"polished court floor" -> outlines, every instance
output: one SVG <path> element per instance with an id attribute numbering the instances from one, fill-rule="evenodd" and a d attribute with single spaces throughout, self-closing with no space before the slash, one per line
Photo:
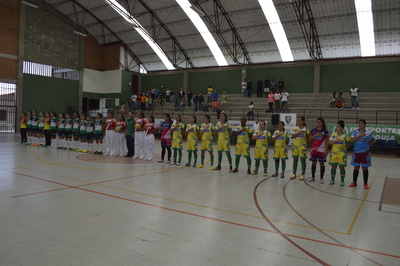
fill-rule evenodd
<path id="1" fill-rule="evenodd" d="M 352 167 L 347 167 L 346 186 L 329 185 L 330 166 L 326 169 L 325 184 L 303 182 L 298 179 L 290 180 L 292 160 L 288 161 L 285 178 L 270 177 L 274 170 L 274 163 L 269 161 L 269 177 L 246 175 L 246 160 L 242 159 L 239 173 L 229 173 L 225 155 L 221 171 L 210 171 L 208 155 L 204 169 L 180 166 L 174 166 L 125 158 L 119 158 L 19 145 L 15 134 L 0 133 L 0 265 L 226 265 L 400 265 L 400 159 L 392 155 L 373 155 L 370 171 L 370 191 L 362 187 L 362 174 L 357 188 L 348 187 L 352 178 Z M 155 161 L 159 160 L 160 142 L 156 141 Z M 311 176 L 309 163 L 306 177 Z M 184 151 L 183 165 L 188 161 Z"/>

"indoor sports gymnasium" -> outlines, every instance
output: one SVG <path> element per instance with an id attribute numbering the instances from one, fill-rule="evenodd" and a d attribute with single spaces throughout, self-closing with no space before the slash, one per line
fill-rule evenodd
<path id="1" fill-rule="evenodd" d="M 0 265 L 55 266 L 70 265 L 229 266 L 262 265 L 281 266 L 336 265 L 341 266 L 400 265 L 400 24 L 400 1 L 390 0 L 25 0 L 0 0 Z"/>

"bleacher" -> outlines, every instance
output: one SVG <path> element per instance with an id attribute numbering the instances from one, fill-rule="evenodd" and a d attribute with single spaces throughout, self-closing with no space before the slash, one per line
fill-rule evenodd
<path id="1" fill-rule="evenodd" d="M 344 94 L 346 101 L 345 108 L 340 109 L 336 108 L 330 108 L 328 102 L 330 93 L 290 93 L 290 96 L 288 101 L 289 113 L 295 113 L 299 116 L 305 116 L 307 122 L 314 121 L 319 117 L 323 117 L 327 123 L 335 123 L 339 120 L 344 120 L 346 124 L 357 123 L 358 119 L 365 119 L 368 124 L 393 125 L 400 125 L 400 109 L 398 103 L 400 99 L 400 92 L 382 93 L 359 93 L 359 103 L 360 109 L 351 109 L 351 98 L 348 93 Z M 224 111 L 230 120 L 239 120 L 242 116 L 246 116 L 248 108 L 249 102 L 253 100 L 255 108 L 254 113 L 261 119 L 270 121 L 272 113 L 265 113 L 268 108 L 268 103 L 266 98 L 255 98 L 255 97 L 243 99 L 240 94 L 229 94 L 227 107 Z M 199 117 L 204 115 L 204 112 L 194 112 L 194 105 L 184 107 L 182 111 L 174 111 L 174 103 L 167 103 L 162 106 L 156 102 L 153 106 L 152 111 L 147 111 L 146 114 L 152 114 L 157 118 L 161 118 L 164 113 L 169 113 L 171 116 L 178 113 L 182 115 L 182 122 L 187 123 L 191 115 L 195 115 Z M 212 106 L 206 114 L 210 115 L 214 122 L 217 117 L 216 112 L 212 112 Z"/>

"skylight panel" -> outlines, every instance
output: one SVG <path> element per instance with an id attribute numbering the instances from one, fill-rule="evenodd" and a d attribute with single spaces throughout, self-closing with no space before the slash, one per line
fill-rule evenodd
<path id="1" fill-rule="evenodd" d="M 169 59 L 159 45 L 154 41 L 150 35 L 140 24 L 136 19 L 132 17 L 133 16 L 115 0 L 106 0 L 106 2 L 128 22 L 142 37 L 149 45 L 161 60 L 168 70 L 174 70 L 175 68 Z"/>
<path id="2" fill-rule="evenodd" d="M 274 37 L 280 53 L 282 61 L 294 61 L 293 55 L 286 35 L 281 22 L 278 14 L 274 4 L 272 0 L 258 0 L 258 1 L 269 24 L 271 30 Z"/>
<path id="3" fill-rule="evenodd" d="M 361 52 L 361 56 L 365 57 L 368 56 L 375 56 L 375 48 L 374 27 L 372 9 L 372 4 L 371 0 L 355 0 L 355 5 L 359 32 Z"/>
<path id="4" fill-rule="evenodd" d="M 217 43 L 198 13 L 195 8 L 196 7 L 192 7 L 191 3 L 187 0 L 176 0 L 176 1 L 191 20 L 194 25 L 197 29 L 208 46 L 217 62 L 218 66 L 227 66 L 228 63 L 223 54 Z"/>

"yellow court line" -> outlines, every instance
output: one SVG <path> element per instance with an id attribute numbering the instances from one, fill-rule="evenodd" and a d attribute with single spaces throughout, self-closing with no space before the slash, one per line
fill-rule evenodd
<path id="1" fill-rule="evenodd" d="M 68 168 L 84 169 L 91 170 L 104 170 L 119 171 L 123 171 L 140 170 L 144 170 L 159 171 L 164 170 L 163 168 L 159 169 L 147 169 L 149 168 L 143 169 L 139 169 L 135 168 L 131 169 L 117 169 L 99 168 L 80 167 L 71 166 L 67 165 L 61 165 L 66 163 L 64 163 L 56 164 L 47 162 L 42 160 L 41 157 L 47 155 L 52 154 L 50 153 L 46 153 L 48 154 L 43 154 L 37 157 L 36 160 L 44 164 L 55 166 L 63 167 Z M 209 162 L 209 158 L 208 157 L 206 163 L 208 163 Z M 81 161 L 84 162 L 91 162 L 89 161 Z"/>
<path id="2" fill-rule="evenodd" d="M 210 209 L 219 211 L 229 213 L 265 220 L 265 218 L 260 216 L 251 215 L 233 211 L 226 210 L 198 204 L 187 202 L 177 200 L 158 196 L 139 192 L 110 186 L 99 183 L 94 183 L 78 179 L 45 172 L 29 169 L 22 167 L 18 167 L 25 169 L 35 171 L 41 173 L 55 176 L 82 182 L 87 184 L 96 185 L 117 190 L 131 193 L 146 196 L 165 200 L 180 203 L 198 207 Z M 302 227 L 319 230 L 324 231 L 341 234 L 347 234 L 345 233 L 327 229 L 313 227 L 313 226 L 304 225 L 288 222 L 272 219 L 268 219 L 268 220 L 281 223 Z M 177 169 L 183 169 L 181 168 L 174 168 Z M 119 181 L 118 179 L 114 181 Z"/>
<path id="3" fill-rule="evenodd" d="M 371 189 L 378 174 L 380 170 L 380 168 L 379 167 L 370 185 L 370 190 L 369 188 L 363 199 L 355 215 L 347 232 L 348 236 L 349 235 L 351 234 L 356 222 L 361 211 L 368 196 Z"/>

